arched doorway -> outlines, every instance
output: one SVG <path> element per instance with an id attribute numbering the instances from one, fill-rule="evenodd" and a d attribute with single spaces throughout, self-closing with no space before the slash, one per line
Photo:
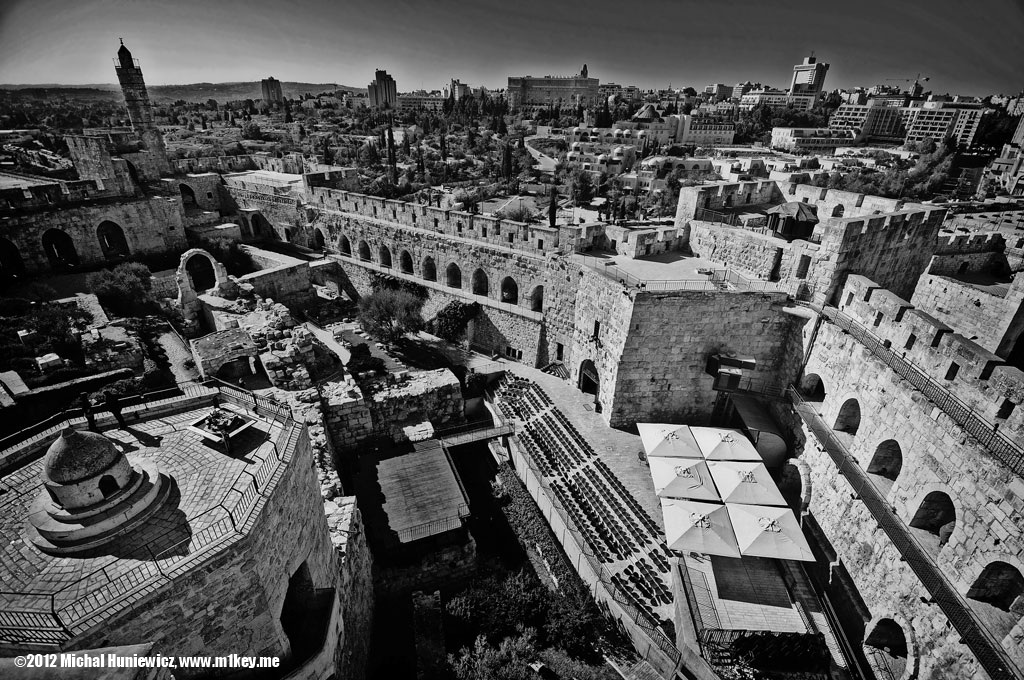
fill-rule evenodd
<path id="1" fill-rule="evenodd" d="M 199 209 L 199 208 L 195 194 L 192 188 L 186 184 L 182 183 L 179 185 L 179 189 L 182 199 L 183 205 L 186 211 L 195 210 Z"/>
<path id="2" fill-rule="evenodd" d="M 360 240 L 357 246 L 357 250 L 358 258 L 362 261 L 371 261 L 371 252 L 368 244 L 364 240 Z"/>
<path id="3" fill-rule="evenodd" d="M 437 281 L 436 265 L 432 257 L 427 256 L 423 262 L 422 275 L 425 280 L 432 281 Z"/>
<path id="4" fill-rule="evenodd" d="M 73 268 L 79 265 L 79 257 L 72 238 L 66 232 L 56 228 L 52 228 L 43 233 L 41 240 L 43 248 L 47 255 L 51 268 L 59 270 Z"/>
<path id="5" fill-rule="evenodd" d="M 193 256 L 188 259 L 185 265 L 186 272 L 188 273 L 193 289 L 198 295 L 216 286 L 216 275 L 212 261 L 208 257 L 200 256 Z"/>
<path id="6" fill-rule="evenodd" d="M 843 217 L 845 212 L 845 207 L 841 204 L 835 206 L 831 214 L 832 217 Z"/>
<path id="7" fill-rule="evenodd" d="M 462 279 L 461 270 L 457 264 L 452 263 L 447 267 L 446 274 L 446 285 L 451 288 L 462 289 Z"/>
<path id="8" fill-rule="evenodd" d="M 315 250 L 322 251 L 326 248 L 326 240 L 322 231 L 318 228 L 314 228 L 313 233 L 313 240 L 314 238 L 313 246 Z"/>
<path id="9" fill-rule="evenodd" d="M 117 223 L 110 221 L 104 221 L 97 227 L 97 235 L 103 254 L 106 259 L 117 259 L 127 257 L 130 253 L 128 244 L 123 230 Z"/>
<path id="10" fill-rule="evenodd" d="M 11 241 L 5 238 L 0 238 L 0 277 L 5 277 L 18 276 L 24 273 L 24 264 L 18 247 Z"/>
<path id="11" fill-rule="evenodd" d="M 538 285 L 533 290 L 531 294 L 531 310 L 535 312 L 539 312 L 543 311 L 543 302 L 544 290 L 542 285 Z"/>
<path id="12" fill-rule="evenodd" d="M 922 530 L 918 535 L 923 537 L 928 546 L 933 548 L 936 554 L 941 547 L 947 543 L 955 527 L 956 521 L 956 514 L 955 507 L 949 495 L 941 491 L 932 491 L 925 496 L 909 524 L 910 528 Z M 935 537 L 927 539 L 927 535 Z"/>
<path id="13" fill-rule="evenodd" d="M 884 618 L 879 620 L 865 639 L 863 649 L 869 665 L 876 678 L 883 678 L 887 680 L 902 680 L 906 672 L 908 660 L 908 648 L 907 639 L 900 625 L 892 619 Z"/>
<path id="14" fill-rule="evenodd" d="M 856 398 L 850 398 L 845 401 L 841 407 L 837 416 L 833 429 L 837 431 L 846 433 L 852 435 L 856 435 L 859 429 L 861 420 L 861 413 L 859 403 Z"/>
<path id="15" fill-rule="evenodd" d="M 478 268 L 474 272 L 472 279 L 472 293 L 478 295 L 487 296 L 489 292 L 489 281 L 487 275 L 483 270 Z"/>
<path id="16" fill-rule="evenodd" d="M 1024 602 L 1022 598 L 1024 594 L 1024 578 L 1016 567 L 1001 561 L 996 561 L 987 565 L 967 592 L 967 597 L 978 601 L 987 603 L 1005 612 L 1024 613 Z"/>
<path id="17" fill-rule="evenodd" d="M 824 401 L 826 394 L 825 387 L 821 378 L 816 374 L 809 374 L 804 376 L 800 383 L 800 391 L 806 401 L 820 403 Z"/>
<path id="18" fill-rule="evenodd" d="M 99 490 L 103 497 L 103 498 L 107 498 L 117 492 L 119 488 L 117 481 L 112 475 L 105 475 L 100 478 L 98 485 Z"/>
<path id="19" fill-rule="evenodd" d="M 400 269 L 402 273 L 409 274 L 413 274 L 413 261 L 409 251 L 403 250 L 400 254 Z"/>
<path id="20" fill-rule="evenodd" d="M 252 226 L 254 237 L 259 238 L 271 238 L 275 235 L 272 226 L 265 217 L 258 213 L 254 213 L 250 219 Z"/>
<path id="21" fill-rule="evenodd" d="M 392 257 L 390 249 L 382 245 L 379 249 L 379 263 L 384 267 L 390 268 L 392 265 Z"/>
<path id="22" fill-rule="evenodd" d="M 352 247 L 350 242 L 347 236 L 341 235 L 339 239 L 339 249 L 342 254 L 351 256 L 352 252 Z"/>
<path id="23" fill-rule="evenodd" d="M 902 451 L 900 445 L 893 438 L 880 443 L 868 464 L 866 472 L 875 476 L 873 480 L 886 494 L 896 481 L 902 469 Z"/>
<path id="24" fill-rule="evenodd" d="M 596 366 L 592 360 L 586 359 L 581 363 L 579 371 L 578 387 L 582 392 L 594 395 L 596 399 L 600 398 L 599 386 L 600 382 Z"/>
<path id="25" fill-rule="evenodd" d="M 502 280 L 501 287 L 501 302 L 514 305 L 518 304 L 518 286 L 514 279 L 510 277 L 506 277 Z"/>

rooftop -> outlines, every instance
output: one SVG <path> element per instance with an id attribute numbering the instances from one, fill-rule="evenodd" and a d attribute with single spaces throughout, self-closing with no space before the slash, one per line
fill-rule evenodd
<path id="1" fill-rule="evenodd" d="M 429 440 L 416 445 L 413 452 L 380 460 L 377 465 L 377 473 L 384 500 L 384 510 L 387 515 L 390 529 L 398 533 L 403 543 L 437 533 L 430 525 L 439 523 L 468 514 L 467 499 L 448 456 L 438 440 Z"/>
<path id="2" fill-rule="evenodd" d="M 289 438 L 297 427 L 288 419 L 276 421 L 230 402 L 223 392 L 220 407 L 253 420 L 253 425 L 232 439 L 235 448 L 231 456 L 188 427 L 214 410 L 207 399 L 178 397 L 185 411 L 167 412 L 133 422 L 128 430 L 109 429 L 102 432 L 132 464 L 151 463 L 173 480 L 170 495 L 164 505 L 141 525 L 103 546 L 77 557 L 50 556 L 35 548 L 26 529 L 30 508 L 43 489 L 44 446 L 33 460 L 0 477 L 0 578 L 5 590 L 0 596 L 0 617 L 12 610 L 40 615 L 34 624 L 66 639 L 65 629 L 77 634 L 167 582 L 167 573 L 198 563 L 244 536 L 247 523 L 262 506 L 263 496 L 276 483 L 275 472 L 287 462 Z M 39 639 L 39 630 L 26 634 L 7 628 L 0 632 L 0 643 Z"/>

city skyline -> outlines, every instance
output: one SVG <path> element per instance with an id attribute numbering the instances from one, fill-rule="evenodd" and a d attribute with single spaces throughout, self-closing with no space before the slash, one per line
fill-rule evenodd
<path id="1" fill-rule="evenodd" d="M 271 75 L 283 81 L 322 82 L 364 88 L 376 68 L 388 70 L 402 91 L 441 89 L 452 76 L 477 87 L 504 88 L 507 76 L 574 75 L 585 62 L 600 81 L 656 88 L 731 84 L 748 80 L 786 88 L 794 66 L 811 52 L 830 65 L 825 90 L 879 84 L 904 85 L 919 73 L 930 77 L 928 88 L 935 92 L 976 95 L 1017 93 L 1024 87 L 1015 37 L 1024 32 L 1024 9 L 1009 0 L 984 0 L 969 7 L 954 2 L 902 3 L 894 8 L 874 0 L 853 7 L 797 1 L 782 8 L 745 0 L 733 3 L 649 3 L 626 19 L 624 6 L 600 1 L 572 7 L 545 5 L 529 0 L 511 6 L 486 0 L 468 6 L 443 1 L 426 7 L 410 2 L 371 3 L 361 0 L 337 6 L 317 0 L 300 3 L 303 11 L 267 3 L 126 2 L 106 0 L 69 5 L 53 0 L 8 3 L 0 9 L 0 82 L 12 84 L 50 83 L 72 85 L 112 83 L 110 61 L 121 37 L 146 67 L 150 85 L 259 80 Z"/>

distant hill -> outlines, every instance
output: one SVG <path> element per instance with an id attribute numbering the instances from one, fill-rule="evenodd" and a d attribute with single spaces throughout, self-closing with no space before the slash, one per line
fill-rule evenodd
<path id="1" fill-rule="evenodd" d="M 157 85 L 147 86 L 153 102 L 182 100 L 189 101 L 205 101 L 212 98 L 221 103 L 232 100 L 249 99 L 259 99 L 261 95 L 261 86 L 259 82 L 199 83 L 176 85 Z M 0 90 L 17 91 L 18 96 L 43 97 L 59 97 L 103 99 L 120 95 L 119 85 L 113 84 L 65 85 L 57 84 L 0 84 Z M 314 94 L 339 89 L 365 93 L 367 89 L 329 83 L 312 83 L 281 81 L 283 93 L 287 98 L 297 98 L 306 93 Z"/>

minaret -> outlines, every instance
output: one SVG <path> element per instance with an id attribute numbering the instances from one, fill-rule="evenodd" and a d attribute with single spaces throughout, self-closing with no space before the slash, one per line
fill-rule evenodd
<path id="1" fill-rule="evenodd" d="M 125 101 L 132 127 L 140 132 L 145 130 L 154 128 L 154 119 L 153 112 L 141 69 L 122 40 L 117 55 L 115 68 Z"/>

